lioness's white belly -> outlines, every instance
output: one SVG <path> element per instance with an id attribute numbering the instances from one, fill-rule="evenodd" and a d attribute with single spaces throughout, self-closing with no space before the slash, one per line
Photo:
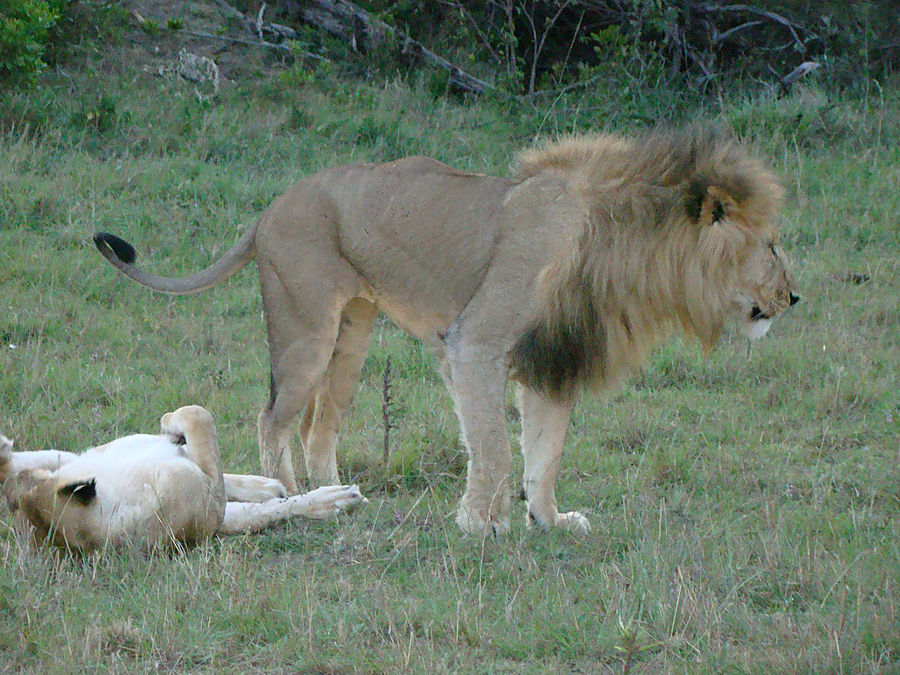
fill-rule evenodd
<path id="1" fill-rule="evenodd" d="M 202 500 L 208 498 L 208 479 L 194 462 L 185 456 L 183 449 L 161 436 L 138 434 L 124 437 L 87 451 L 60 467 L 57 473 L 60 485 L 95 478 L 97 498 L 93 506 L 95 524 L 108 532 L 112 538 L 130 532 L 153 532 L 159 525 L 160 505 L 173 499 Z M 181 523 L 168 523 L 172 527 L 179 527 Z M 177 491 L 188 494 L 172 494 Z"/>

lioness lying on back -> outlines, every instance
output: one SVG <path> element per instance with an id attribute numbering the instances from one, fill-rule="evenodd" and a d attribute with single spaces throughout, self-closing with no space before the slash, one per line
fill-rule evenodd
<path id="1" fill-rule="evenodd" d="M 223 474 L 212 415 L 201 406 L 187 406 L 162 416 L 160 435 L 130 435 L 77 454 L 52 450 L 29 452 L 12 452 L 12 442 L 0 434 L 0 483 L 12 509 L 19 511 L 18 526 L 31 530 L 35 543 L 48 542 L 61 548 L 85 552 L 108 546 L 134 545 L 144 549 L 177 543 L 191 545 L 218 533 L 253 532 L 290 517 L 326 518 L 364 500 L 356 486 L 327 486 L 307 494 L 286 498 L 285 488 L 278 480 L 257 476 Z"/>

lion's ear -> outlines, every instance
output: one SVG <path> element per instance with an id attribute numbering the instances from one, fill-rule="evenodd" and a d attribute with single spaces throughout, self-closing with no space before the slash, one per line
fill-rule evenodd
<path id="1" fill-rule="evenodd" d="M 737 204 L 726 191 L 716 186 L 710 186 L 702 203 L 701 208 L 699 221 L 701 226 L 706 227 L 723 221 Z"/>
<path id="2" fill-rule="evenodd" d="M 735 206 L 735 202 L 725 190 L 718 186 L 713 184 L 707 178 L 700 176 L 690 182 L 687 188 L 685 202 L 685 209 L 691 220 L 703 227 L 709 226 L 722 221 L 728 214 L 729 210 Z"/>

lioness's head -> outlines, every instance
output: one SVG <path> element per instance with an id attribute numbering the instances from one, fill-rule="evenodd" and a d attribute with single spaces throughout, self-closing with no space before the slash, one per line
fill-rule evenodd
<path id="1" fill-rule="evenodd" d="M 29 469 L 17 475 L 17 491 L 14 496 L 16 505 L 34 528 L 32 534 L 35 544 L 48 543 L 60 548 L 72 551 L 88 551 L 100 545 L 90 525 L 92 514 L 97 508 L 97 488 L 95 478 L 73 481 L 61 482 L 54 473 L 41 469 Z"/>

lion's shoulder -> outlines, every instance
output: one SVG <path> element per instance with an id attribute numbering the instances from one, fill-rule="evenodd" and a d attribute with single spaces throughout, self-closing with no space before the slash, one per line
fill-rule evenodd
<path id="1" fill-rule="evenodd" d="M 552 141 L 539 142 L 535 147 L 520 151 L 515 158 L 513 174 L 515 181 L 521 182 L 540 174 L 550 172 L 572 174 L 586 171 L 602 157 L 612 158 L 626 155 L 632 149 L 632 143 L 627 139 L 609 134 L 595 134 L 591 135 L 565 136 Z"/>
<path id="2" fill-rule="evenodd" d="M 453 167 L 439 160 L 430 157 L 419 155 L 412 155 L 376 166 L 390 172 L 420 174 L 427 174 L 460 177 L 480 176 L 484 175 Z"/>

